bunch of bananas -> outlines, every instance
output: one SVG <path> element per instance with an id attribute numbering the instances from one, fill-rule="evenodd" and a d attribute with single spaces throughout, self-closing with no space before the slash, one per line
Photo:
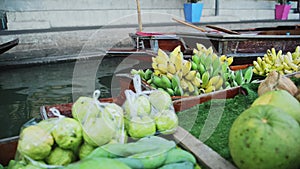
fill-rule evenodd
<path id="1" fill-rule="evenodd" d="M 198 74 L 196 70 L 191 70 L 192 64 L 189 60 L 184 60 L 183 55 L 180 49 L 180 45 L 171 52 L 169 56 L 162 50 L 160 48 L 156 57 L 152 57 L 152 62 L 153 74 L 152 78 L 148 81 L 153 87 L 157 88 L 161 88 L 167 91 L 172 97 L 174 95 L 179 96 L 187 95 L 186 96 L 194 95 L 198 95 L 198 88 L 200 87 L 201 81 Z"/>
<path id="2" fill-rule="evenodd" d="M 282 50 L 278 50 L 277 54 L 275 48 L 269 49 L 268 49 L 266 54 L 261 58 L 262 57 L 257 57 L 257 60 L 253 62 L 254 69 L 253 70 L 254 73 L 261 76 L 267 76 L 269 72 L 276 71 L 280 73 L 281 74 L 287 74 L 299 71 L 300 69 L 300 46 L 297 46 L 294 52 L 293 53 L 289 52 L 285 53 L 287 54 L 282 54 Z"/>
<path id="3" fill-rule="evenodd" d="M 153 87 L 157 89 L 162 89 L 168 92 L 172 96 L 187 96 L 198 95 L 202 93 L 209 93 L 218 90 L 232 87 L 244 84 L 245 83 L 250 83 L 252 76 L 252 67 L 250 67 L 246 70 L 233 72 L 229 67 L 233 61 L 233 57 L 228 57 L 224 55 L 218 57 L 213 51 L 212 47 L 207 48 L 201 44 L 197 44 L 197 49 L 194 49 L 194 54 L 191 60 L 185 60 L 179 46 L 172 51 L 169 56 L 163 51 L 160 48 L 156 57 L 152 57 L 152 69 L 140 70 L 132 70 L 130 74 L 140 74 L 141 78 Z"/>
<path id="4" fill-rule="evenodd" d="M 224 55 L 223 55 L 219 57 L 213 51 L 212 47 L 207 48 L 203 45 L 198 43 L 196 44 L 197 48 L 193 50 L 194 55 L 192 57 L 192 69 L 198 71 L 200 75 L 202 82 L 201 86 L 200 87 L 200 92 L 203 93 L 207 93 L 218 90 L 223 88 L 224 83 L 226 80 L 226 78 L 224 78 L 225 73 L 229 71 L 229 65 L 231 65 L 233 61 L 233 57 L 228 58 Z"/>

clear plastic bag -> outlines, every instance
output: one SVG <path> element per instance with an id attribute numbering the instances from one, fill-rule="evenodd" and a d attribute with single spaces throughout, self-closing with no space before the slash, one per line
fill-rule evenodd
<path id="1" fill-rule="evenodd" d="M 118 143 L 123 144 L 127 142 L 127 136 L 124 125 L 123 114 L 123 108 L 113 103 L 102 103 L 97 100 L 100 95 L 100 91 L 96 90 L 94 93 L 93 98 L 83 97 L 80 98 L 73 104 L 72 111 L 74 118 L 65 117 L 55 108 L 51 108 L 50 111 L 58 118 L 51 118 L 39 121 L 33 120 L 25 124 L 24 125 L 21 130 L 15 160 L 11 161 L 9 165 L 12 168 L 32 167 L 39 168 L 60 168 L 74 162 L 82 159 L 90 153 L 96 148 L 103 145 L 111 143 Z"/>
<path id="2" fill-rule="evenodd" d="M 178 124 L 178 118 L 175 112 L 170 95 L 166 91 L 160 90 L 142 91 L 141 84 L 141 79 L 139 75 L 135 75 L 133 79 L 134 88 L 135 88 L 136 93 L 131 90 L 125 90 L 126 101 L 123 103 L 125 122 L 125 128 L 129 136 L 133 138 L 141 138 L 147 136 L 154 135 L 159 133 L 166 134 L 171 134 L 175 132 L 177 128 Z"/>

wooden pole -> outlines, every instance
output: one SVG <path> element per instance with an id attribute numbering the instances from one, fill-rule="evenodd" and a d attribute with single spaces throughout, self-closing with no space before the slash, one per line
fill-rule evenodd
<path id="1" fill-rule="evenodd" d="M 140 8 L 140 1 L 138 0 L 136 0 L 137 6 L 138 20 L 139 27 L 139 31 L 142 31 L 143 28 L 142 27 L 141 13 Z"/>
<path id="2" fill-rule="evenodd" d="M 184 25 L 191 27 L 198 30 L 202 32 L 206 32 L 206 30 L 197 26 L 192 24 L 178 19 L 172 18 L 173 20 Z"/>

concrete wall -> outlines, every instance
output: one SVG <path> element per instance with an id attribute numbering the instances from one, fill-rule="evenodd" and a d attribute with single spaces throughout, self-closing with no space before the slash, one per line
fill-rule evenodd
<path id="1" fill-rule="evenodd" d="M 6 11 L 8 23 L 7 24 L 9 30 L 40 29 L 62 27 L 94 26 L 109 25 L 137 24 L 137 18 L 136 1 L 134 0 L 125 1 L 117 0 L 104 1 L 100 0 L 0 0 L 0 10 Z M 220 4 L 220 16 L 214 18 L 215 10 L 215 0 L 203 0 L 204 6 L 203 17 L 202 21 L 205 22 L 217 20 L 222 20 L 226 21 L 235 20 L 247 20 L 274 19 L 274 8 L 275 0 L 219 0 Z M 140 0 L 142 15 L 142 22 L 146 23 L 172 22 L 171 17 L 184 18 L 183 11 L 183 4 L 186 0 Z"/>

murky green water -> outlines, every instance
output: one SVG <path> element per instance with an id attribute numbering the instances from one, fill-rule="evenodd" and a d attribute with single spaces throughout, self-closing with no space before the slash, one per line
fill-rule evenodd
<path id="1" fill-rule="evenodd" d="M 3 70 L 0 71 L 0 139 L 17 135 L 19 134 L 20 128 L 25 122 L 34 117 L 40 117 L 40 107 L 43 105 L 50 105 L 64 103 L 74 102 L 78 97 L 83 95 L 91 97 L 94 90 L 98 88 L 101 92 L 101 97 L 111 97 L 114 93 L 118 93 L 119 87 L 116 81 L 111 82 L 115 74 L 120 69 L 129 68 L 136 63 L 136 59 L 134 62 L 124 62 L 124 57 L 118 57 L 110 58 L 103 57 L 90 60 L 86 59 L 80 61 L 69 63 L 61 63 L 37 66 L 23 68 Z"/>

